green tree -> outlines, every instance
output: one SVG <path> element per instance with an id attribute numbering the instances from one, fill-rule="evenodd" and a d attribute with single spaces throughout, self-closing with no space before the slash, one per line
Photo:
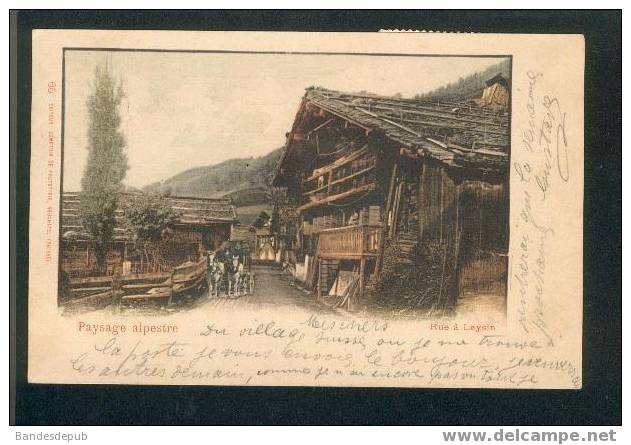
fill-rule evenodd
<path id="1" fill-rule="evenodd" d="M 124 96 L 122 86 L 114 80 L 107 66 L 96 66 L 94 78 L 93 90 L 87 101 L 89 122 L 88 137 L 88 159 L 83 173 L 80 212 L 84 227 L 93 239 L 97 264 L 100 272 L 105 273 L 107 252 L 113 237 L 116 220 L 115 218 L 120 194 L 123 188 L 122 183 L 128 169 L 125 138 L 120 129 L 121 120 L 118 108 Z"/>
<path id="2" fill-rule="evenodd" d="M 137 244 L 141 248 L 146 264 L 152 264 L 156 266 L 162 256 L 160 253 L 161 241 L 167 238 L 170 231 L 170 227 L 176 222 L 178 215 L 164 196 L 153 193 L 143 193 L 135 196 L 128 201 L 125 211 L 127 223 L 134 233 L 136 238 Z"/>
<path id="3" fill-rule="evenodd" d="M 178 216 L 165 197 L 151 193 L 147 194 L 143 193 L 135 196 L 129 201 L 125 211 L 127 220 L 131 228 L 139 241 L 148 242 L 156 242 L 162 240 L 170 226 L 175 222 Z"/>

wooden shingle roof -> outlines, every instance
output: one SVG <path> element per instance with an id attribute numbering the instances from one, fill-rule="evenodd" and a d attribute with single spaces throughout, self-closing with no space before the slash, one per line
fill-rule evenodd
<path id="1" fill-rule="evenodd" d="M 305 100 L 343 118 L 347 118 L 365 127 L 383 131 L 387 137 L 398 142 L 407 147 L 416 148 L 429 138 L 435 138 L 451 145 L 475 149 L 483 149 L 507 153 L 509 146 L 509 120 L 507 114 L 470 103 L 403 99 L 372 95 L 362 95 L 333 91 L 320 88 L 313 88 L 306 91 Z"/>
<path id="2" fill-rule="evenodd" d="M 348 93 L 313 87 L 307 89 L 293 127 L 303 120 L 301 114 L 310 107 L 316 107 L 329 115 L 336 116 L 369 131 L 377 131 L 400 146 L 417 151 L 424 157 L 431 158 L 452 166 L 491 171 L 500 171 L 507 168 L 510 148 L 510 120 L 507 112 L 478 105 L 472 101 L 436 101 L 398 98 L 377 95 Z M 280 160 L 277 172 L 277 178 L 283 174 L 283 163 L 294 144 L 293 131 L 289 134 L 284 153 Z"/>
<path id="3" fill-rule="evenodd" d="M 234 223 L 237 219 L 235 208 L 229 198 L 212 199 L 208 198 L 178 197 L 167 197 L 166 199 L 178 216 L 175 225 L 206 226 L 218 223 Z M 79 212 L 80 196 L 79 192 L 64 192 L 62 196 L 61 209 L 61 236 L 66 239 L 83 240 L 88 240 L 89 236 L 82 225 Z M 114 230 L 114 241 L 129 241 L 133 239 L 133 234 L 126 221 L 125 212 L 126 203 L 133 199 L 133 194 L 123 194 L 116 213 L 116 224 Z"/>

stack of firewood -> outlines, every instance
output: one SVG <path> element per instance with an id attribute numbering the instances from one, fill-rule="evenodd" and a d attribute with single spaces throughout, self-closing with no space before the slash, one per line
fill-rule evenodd
<path id="1" fill-rule="evenodd" d="M 403 261 L 404 257 L 401 253 L 401 249 L 397 241 L 391 239 L 386 241 L 383 258 L 383 267 L 379 282 L 375 285 L 376 294 L 374 303 L 383 308 L 440 310 L 449 309 L 450 299 L 443 295 L 446 291 L 445 282 L 446 278 L 443 274 L 443 268 L 442 253 L 439 248 L 424 246 L 417 251 L 413 262 Z"/>

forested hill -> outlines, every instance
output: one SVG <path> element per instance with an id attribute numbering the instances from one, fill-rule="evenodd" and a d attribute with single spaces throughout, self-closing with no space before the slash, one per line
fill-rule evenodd
<path id="1" fill-rule="evenodd" d="M 476 73 L 460 79 L 456 82 L 450 83 L 428 93 L 416 96 L 417 99 L 456 99 L 476 97 L 480 97 L 486 81 L 500 73 L 504 75 L 507 79 L 510 79 L 510 59 L 507 59 L 497 64 L 493 65 L 481 72 Z"/>
<path id="2" fill-rule="evenodd" d="M 218 197 L 231 196 L 237 206 L 247 206 L 267 203 L 269 195 L 269 187 L 279 158 L 282 152 L 282 147 L 263 156 L 254 158 L 238 158 L 225 161 L 218 164 L 194 168 L 187 170 L 161 182 L 150 185 L 146 189 L 177 196 L 212 197 Z"/>

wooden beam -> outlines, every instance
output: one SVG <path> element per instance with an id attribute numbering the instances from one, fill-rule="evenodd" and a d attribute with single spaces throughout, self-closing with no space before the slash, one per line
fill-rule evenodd
<path id="1" fill-rule="evenodd" d="M 350 118 L 323 105 L 318 102 L 314 102 L 314 99 L 310 99 L 311 103 L 315 105 L 325 111 L 331 114 L 335 115 L 339 117 L 345 121 L 352 123 L 354 125 L 363 129 L 368 133 L 373 130 L 366 126 L 361 124 L 354 120 Z M 344 106 L 348 106 L 345 103 Z"/>
<path id="2" fill-rule="evenodd" d="M 309 138 L 313 133 L 314 133 L 327 126 L 334 121 L 334 118 L 331 118 L 326 121 L 307 133 Z"/>
<path id="3" fill-rule="evenodd" d="M 320 200 L 307 203 L 299 207 L 298 210 L 301 211 L 311 208 L 326 204 L 340 199 L 360 193 L 375 190 L 377 184 L 371 183 L 360 187 L 349 190 L 345 192 L 330 196 Z"/>
<path id="4" fill-rule="evenodd" d="M 318 260 L 318 271 L 317 286 L 317 290 L 318 300 L 320 300 L 322 296 L 322 282 L 321 284 L 322 276 L 322 261 L 319 257 Z"/>
<path id="5" fill-rule="evenodd" d="M 312 175 L 304 180 L 303 182 L 308 182 L 326 174 L 331 171 L 352 161 L 364 154 L 368 153 L 368 146 L 364 145 L 363 147 L 359 149 L 348 155 L 342 157 L 330 164 L 318 169 L 318 173 Z"/>
<path id="6" fill-rule="evenodd" d="M 364 255 L 360 259 L 359 284 L 359 294 L 357 300 L 364 297 L 365 283 L 365 279 L 366 259 Z M 365 249 L 366 234 L 362 230 L 361 239 L 361 252 L 363 253 Z M 356 309 L 359 301 L 353 301 L 353 308 Z"/>
<path id="7" fill-rule="evenodd" d="M 384 216 L 384 223 L 378 251 L 376 263 L 375 268 L 375 276 L 379 279 L 381 272 L 382 265 L 383 259 L 383 255 L 385 247 L 385 242 L 386 236 L 388 232 L 388 218 L 390 210 L 392 203 L 394 190 L 394 186 L 396 179 L 398 164 L 395 159 L 392 170 L 388 192 L 387 201 Z"/>
<path id="8" fill-rule="evenodd" d="M 508 121 L 496 123 L 495 118 L 491 119 L 492 118 L 487 119 L 481 118 L 476 119 L 469 117 L 461 117 L 461 115 L 454 112 L 448 111 L 434 110 L 420 111 L 416 109 L 408 109 L 398 110 L 392 107 L 387 107 L 376 105 L 374 105 L 370 108 L 381 109 L 392 114 L 400 113 L 419 116 L 424 116 L 436 119 L 442 119 L 459 122 L 469 123 L 479 125 L 486 125 L 503 128 L 508 128 Z M 391 115 L 390 117 L 396 117 Z"/>
<path id="9" fill-rule="evenodd" d="M 395 197 L 394 205 L 393 209 L 392 224 L 390 228 L 390 237 L 394 236 L 396 233 L 396 229 L 398 222 L 398 214 L 400 206 L 401 193 L 402 191 L 403 181 L 400 181 L 397 186 Z"/>
<path id="10" fill-rule="evenodd" d="M 357 260 L 363 257 L 367 258 L 371 258 L 376 257 L 376 253 L 365 253 L 361 254 L 357 253 L 333 252 L 323 253 L 319 255 L 319 258 L 326 259 L 337 259 L 341 260 L 344 259 L 349 260 L 353 259 Z"/>
<path id="11" fill-rule="evenodd" d="M 359 107 L 355 107 L 355 109 L 363 112 L 377 119 L 381 120 L 397 127 L 412 134 L 413 134 L 418 137 L 422 137 L 423 135 L 412 129 L 403 125 L 397 123 L 381 116 Z"/>
<path id="12" fill-rule="evenodd" d="M 330 193 L 331 186 L 340 183 L 345 182 L 348 180 L 361 175 L 369 172 L 377 166 L 374 162 L 372 166 L 349 175 L 331 182 L 331 172 L 329 172 L 329 179 L 327 185 L 322 186 L 309 192 L 305 192 L 304 195 L 307 196 L 316 193 L 325 189 L 328 189 Z"/>
<path id="13" fill-rule="evenodd" d="M 425 214 L 424 208 L 425 189 L 424 182 L 426 174 L 426 162 L 422 162 L 419 184 L 417 192 L 417 209 L 419 217 L 419 240 L 424 240 L 425 222 L 424 216 Z"/>
<path id="14" fill-rule="evenodd" d="M 369 167 L 364 169 L 344 177 L 336 180 L 329 183 L 331 186 L 340 183 L 344 182 L 350 179 L 361 175 L 369 172 L 375 168 L 376 166 L 376 161 Z"/>

